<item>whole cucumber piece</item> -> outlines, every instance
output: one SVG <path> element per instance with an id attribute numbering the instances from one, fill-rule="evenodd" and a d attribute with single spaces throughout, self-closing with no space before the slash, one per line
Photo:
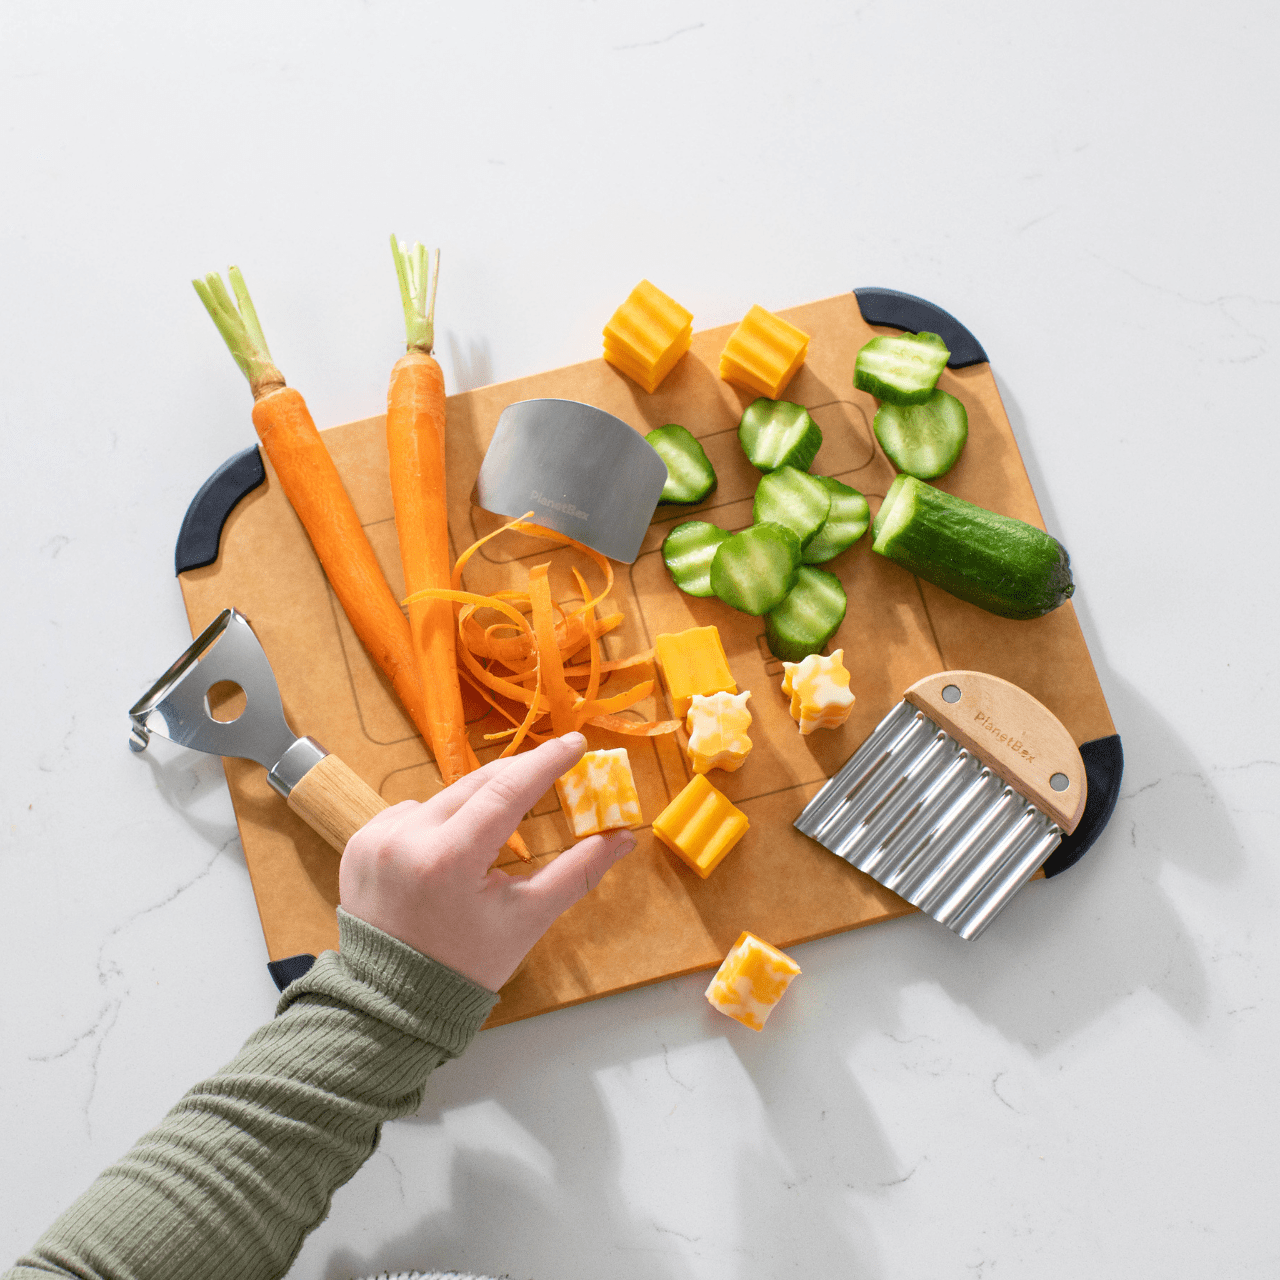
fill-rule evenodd
<path id="1" fill-rule="evenodd" d="M 998 514 L 941 491 L 908 475 L 895 478 L 874 523 L 873 550 L 900 564 L 915 575 L 972 604 L 1002 617 L 1025 620 L 1043 616 L 1065 602 L 1075 592 L 1067 552 L 1054 537 L 1023 521 Z"/>

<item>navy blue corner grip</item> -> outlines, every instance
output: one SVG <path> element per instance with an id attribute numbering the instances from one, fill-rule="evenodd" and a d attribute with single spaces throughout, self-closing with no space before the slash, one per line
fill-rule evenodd
<path id="1" fill-rule="evenodd" d="M 208 478 L 194 497 L 183 519 L 175 550 L 175 574 L 210 564 L 217 559 L 222 528 L 229 514 L 243 497 L 265 481 L 265 472 L 258 448 L 253 446 L 233 456 Z"/>
<path id="2" fill-rule="evenodd" d="M 922 331 L 937 333 L 945 342 L 950 352 L 949 367 L 960 368 L 989 361 L 986 353 L 974 335 L 952 315 L 927 300 L 896 290 L 872 287 L 855 289 L 854 293 L 864 320 L 869 324 L 896 328 L 914 333 Z"/>
<path id="3" fill-rule="evenodd" d="M 283 992 L 290 983 L 306 974 L 315 962 L 316 957 L 308 953 L 302 953 L 275 961 L 268 961 L 269 973 L 278 989 Z"/>

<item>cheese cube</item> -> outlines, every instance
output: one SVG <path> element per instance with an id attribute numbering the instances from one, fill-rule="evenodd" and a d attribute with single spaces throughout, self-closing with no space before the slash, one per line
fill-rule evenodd
<path id="1" fill-rule="evenodd" d="M 749 828 L 748 818 L 700 774 L 694 776 L 653 823 L 653 833 L 703 879 L 708 877 Z"/>
<path id="2" fill-rule="evenodd" d="M 795 976 L 801 973 L 799 966 L 788 956 L 749 932 L 744 931 L 719 968 L 705 994 L 712 1006 L 754 1030 L 759 1031 Z"/>
<path id="3" fill-rule="evenodd" d="M 712 767 L 734 772 L 743 764 L 753 745 L 747 733 L 753 718 L 745 706 L 751 692 L 745 691 L 735 695 L 724 691 L 709 695 L 693 694 L 685 725 L 689 735 L 688 749 L 693 770 L 697 774 L 706 774 Z"/>
<path id="4" fill-rule="evenodd" d="M 737 686 L 730 671 L 717 627 L 691 628 L 679 633 L 666 633 L 658 635 L 655 640 L 656 657 L 668 690 L 675 716 L 682 719 L 687 716 L 693 694 L 707 695 L 717 692 L 737 693 Z"/>
<path id="5" fill-rule="evenodd" d="M 850 674 L 842 663 L 843 650 L 839 649 L 828 657 L 814 654 L 806 657 L 799 663 L 784 662 L 783 693 L 791 695 L 790 713 L 798 723 L 802 734 L 807 735 L 819 728 L 836 728 L 847 722 L 856 698 L 849 690 Z"/>
<path id="6" fill-rule="evenodd" d="M 719 376 L 723 379 L 746 387 L 765 397 L 777 399 L 805 359 L 810 336 L 759 306 L 754 304 L 730 337 L 720 357 Z"/>
<path id="7" fill-rule="evenodd" d="M 692 314 L 646 280 L 642 280 L 618 309 L 604 328 L 604 358 L 652 394 L 691 344 Z"/>
<path id="8" fill-rule="evenodd" d="M 571 826 L 575 837 L 579 838 L 605 831 L 639 825 L 643 819 L 626 748 L 587 751 L 579 762 L 557 780 L 555 784 L 563 811 Z"/>

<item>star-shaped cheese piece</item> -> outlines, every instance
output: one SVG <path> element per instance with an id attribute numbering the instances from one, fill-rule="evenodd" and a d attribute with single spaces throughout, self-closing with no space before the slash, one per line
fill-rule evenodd
<path id="1" fill-rule="evenodd" d="M 799 966 L 788 956 L 749 932 L 744 931 L 719 968 L 705 994 L 707 999 L 715 1008 L 756 1031 L 762 1030 L 769 1015 L 795 976 L 801 973 Z"/>
<path id="2" fill-rule="evenodd" d="M 712 767 L 733 772 L 741 767 L 753 745 L 747 733 L 753 718 L 746 707 L 749 691 L 733 694 L 721 691 L 708 695 L 692 695 L 690 708 L 686 718 L 686 726 L 689 736 L 688 749 L 694 774 L 706 774 Z"/>
<path id="3" fill-rule="evenodd" d="M 557 780 L 555 786 L 565 815 L 578 838 L 614 829 L 637 826 L 643 819 L 626 748 L 587 751 L 579 762 Z"/>
<path id="4" fill-rule="evenodd" d="M 839 649 L 828 657 L 811 653 L 799 663 L 783 662 L 785 672 L 781 690 L 791 698 L 790 713 L 798 723 L 802 734 L 808 735 L 818 728 L 837 728 L 846 722 L 856 699 L 849 689 L 850 675 L 842 663 L 843 650 Z"/>

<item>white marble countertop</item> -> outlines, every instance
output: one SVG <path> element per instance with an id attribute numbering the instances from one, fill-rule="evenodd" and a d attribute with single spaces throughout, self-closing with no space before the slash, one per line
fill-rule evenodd
<path id="1" fill-rule="evenodd" d="M 483 1034 L 337 1198 L 290 1275 L 329 1280 L 390 1268 L 465 1268 L 540 1280 L 827 1276 L 1244 1277 L 1277 1275 L 1280 1013 L 1275 820 L 1280 769 L 1276 653 L 1276 379 L 1280 331 L 1273 5 L 1015 5 L 739 4 L 429 6 L 391 3 L 52 6 L 13 0 L 0 13 L 3 459 L 3 885 L 5 981 L 0 986 L 0 1265 L 8 1261 L 191 1084 L 227 1059 L 274 1005 L 248 877 L 217 760 L 164 757 L 182 806 L 167 803 L 154 769 L 128 751 L 126 708 L 190 640 L 171 559 L 182 512 L 209 472 L 252 440 L 246 390 L 187 282 L 235 261 L 245 269 L 279 361 L 324 426 L 377 412 L 400 333 L 386 246 L 388 231 L 444 246 L 440 354 L 454 391 L 595 356 L 602 321 L 644 274 L 694 309 L 699 328 L 873 284 L 915 292 L 954 312 L 984 343 L 1049 526 L 1071 550 L 1082 625 L 1125 747 L 1126 785 L 1109 830 L 1077 869 L 1024 893 L 975 945 L 915 917 L 795 948 L 805 973 L 761 1036 L 712 1013 L 697 975 Z"/>

